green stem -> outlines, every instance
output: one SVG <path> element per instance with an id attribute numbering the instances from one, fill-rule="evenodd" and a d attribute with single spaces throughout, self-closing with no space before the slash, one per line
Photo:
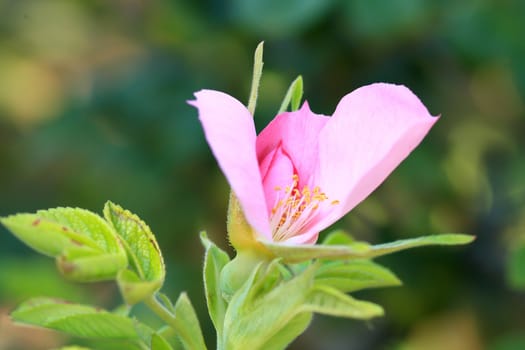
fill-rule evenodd
<path id="1" fill-rule="evenodd" d="M 255 51 L 254 58 L 254 62 L 252 82 L 248 104 L 248 109 L 252 116 L 254 115 L 258 94 L 258 92 L 263 66 L 263 46 L 264 42 L 260 42 L 257 47 Z"/>
<path id="2" fill-rule="evenodd" d="M 160 318 L 170 327 L 178 334 L 183 334 L 184 330 L 181 328 L 179 323 L 175 316 L 156 298 L 155 293 L 145 300 L 144 299 L 144 304 Z"/>
<path id="3" fill-rule="evenodd" d="M 140 341 L 137 343 L 142 350 L 150 350 L 150 347 L 143 342 L 144 341 Z"/>
<path id="4" fill-rule="evenodd" d="M 155 295 L 151 295 L 148 299 L 144 300 L 145 305 L 157 315 L 165 322 L 176 331 L 179 331 L 179 325 L 174 315 L 163 305 L 159 302 Z"/>
<path id="5" fill-rule="evenodd" d="M 200 342 L 196 342 L 187 331 L 187 328 L 185 328 L 183 323 L 171 312 L 157 299 L 155 295 L 152 295 L 144 301 L 144 304 L 170 327 L 171 327 L 180 338 L 183 344 L 187 345 L 189 348 L 197 350 L 207 350 L 203 340 L 202 341 L 202 345 Z"/>

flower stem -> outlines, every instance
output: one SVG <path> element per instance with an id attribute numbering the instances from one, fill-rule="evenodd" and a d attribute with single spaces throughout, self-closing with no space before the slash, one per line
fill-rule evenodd
<path id="1" fill-rule="evenodd" d="M 247 108 L 253 117 L 255 109 L 258 95 L 258 91 L 263 67 L 263 48 L 264 42 L 260 42 L 255 50 L 254 59 L 253 75 L 249 99 Z"/>

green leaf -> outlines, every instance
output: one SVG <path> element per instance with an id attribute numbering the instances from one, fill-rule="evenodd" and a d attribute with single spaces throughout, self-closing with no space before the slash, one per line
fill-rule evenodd
<path id="1" fill-rule="evenodd" d="M 350 245 L 355 242 L 354 238 L 343 230 L 336 230 L 329 233 L 328 234 L 322 242 L 321 245 Z"/>
<path id="2" fill-rule="evenodd" d="M 59 271 L 67 278 L 75 281 L 86 282 L 97 281 L 116 278 L 114 277 L 127 266 L 127 260 L 125 255 L 113 254 L 102 254 L 89 257 L 85 257 L 66 250 L 64 254 L 57 257 L 56 261 Z"/>
<path id="3" fill-rule="evenodd" d="M 264 344 L 269 342 L 272 338 L 280 333 L 299 313 L 313 283 L 314 268 L 309 268 L 301 274 L 290 280 L 281 282 L 278 286 L 265 293 L 261 293 L 261 289 L 265 287 L 264 278 L 267 277 L 273 280 L 275 277 L 273 273 L 266 274 L 261 265 L 259 265 L 242 287 L 236 292 L 228 306 L 224 323 L 224 337 L 221 346 L 225 349 L 261 349 Z"/>
<path id="4" fill-rule="evenodd" d="M 19 239 L 33 249 L 40 253 L 48 256 L 55 257 L 61 253 L 67 247 L 75 246 L 76 242 L 66 234 L 66 231 L 60 223 L 44 220 L 36 214 L 17 214 L 0 219 L 2 223 L 8 229 Z M 93 240 L 85 239 L 89 242 L 83 241 L 81 245 L 89 247 L 96 251 L 98 250 Z"/>
<path id="5" fill-rule="evenodd" d="M 313 312 L 333 316 L 360 319 L 369 319 L 375 317 L 382 316 L 384 312 L 381 306 L 370 302 L 356 300 L 348 295 L 343 293 L 336 289 L 328 286 L 315 285 L 312 289 L 308 297 L 308 301 L 303 306 L 303 310 L 307 312 Z"/>
<path id="6" fill-rule="evenodd" d="M 332 287 L 344 292 L 351 292 L 367 288 L 372 288 L 394 286 L 398 286 L 402 284 L 395 274 L 378 264 L 368 260 L 352 260 L 348 261 L 332 261 L 326 262 L 317 269 L 315 281 L 317 285 L 323 285 Z"/>
<path id="7" fill-rule="evenodd" d="M 151 281 L 145 281 L 140 278 L 134 271 L 128 270 L 121 270 L 117 276 L 117 283 L 120 291 L 125 301 L 128 305 L 132 305 L 142 301 L 157 290 L 162 286 L 162 281 L 155 280 Z"/>
<path id="8" fill-rule="evenodd" d="M 181 293 L 175 305 L 175 319 L 178 324 L 177 330 L 177 334 L 180 340 L 186 349 L 193 350 L 206 350 L 206 347 L 203 336 L 196 313 L 186 293 Z"/>
<path id="9" fill-rule="evenodd" d="M 350 259 L 367 257 L 371 251 L 370 245 L 364 242 L 356 242 L 346 245 L 292 245 L 288 245 L 264 241 L 260 241 L 267 249 L 277 257 L 282 259 L 283 263 L 297 263 L 314 259 Z"/>
<path id="10" fill-rule="evenodd" d="M 303 80 L 300 74 L 291 84 L 287 91 L 279 109 L 278 114 L 286 111 L 289 105 L 291 105 L 291 111 L 295 111 L 299 109 L 300 104 L 303 94 Z"/>
<path id="11" fill-rule="evenodd" d="M 223 299 L 220 284 L 220 275 L 223 268 L 230 260 L 228 254 L 223 251 L 207 238 L 206 234 L 202 232 L 200 237 L 202 242 L 206 249 L 205 256 L 203 277 L 204 275 L 204 283 L 206 300 L 209 314 L 217 332 L 217 337 L 221 337 L 224 318 L 227 306 L 227 302 Z"/>
<path id="12" fill-rule="evenodd" d="M 101 309 L 86 305 L 74 304 L 50 298 L 34 298 L 20 305 L 16 310 L 12 312 L 11 316 L 15 321 L 23 323 L 47 328 L 67 333 L 74 336 L 88 338 L 137 339 L 138 335 L 136 330 L 137 326 L 137 322 L 127 317 L 117 315 Z"/>
<path id="13" fill-rule="evenodd" d="M 161 336 L 157 334 L 153 334 L 151 338 L 151 350 L 173 350 L 173 349 L 169 343 Z"/>
<path id="14" fill-rule="evenodd" d="M 309 325 L 311 321 L 313 314 L 308 312 L 303 312 L 294 317 L 289 323 L 276 334 L 266 343 L 260 349 L 269 350 L 279 350 L 284 349 L 294 340 L 300 335 L 304 332 Z"/>
<path id="15" fill-rule="evenodd" d="M 177 334 L 176 330 L 171 326 L 170 325 L 166 325 L 157 330 L 156 335 L 161 336 L 164 340 L 169 341 L 169 344 L 173 350 L 185 350 L 184 346 L 181 342 L 180 338 Z"/>
<path id="16" fill-rule="evenodd" d="M 58 268 L 64 276 L 70 279 L 84 282 L 111 279 L 122 269 L 127 266 L 127 259 L 125 251 L 118 237 L 110 226 L 99 216 L 87 210 L 76 208 L 57 208 L 46 210 L 41 210 L 34 214 L 18 214 L 1 219 L 2 223 L 18 238 L 32 248 L 41 253 L 56 258 Z"/>
<path id="17" fill-rule="evenodd" d="M 90 348 L 78 346 L 72 345 L 70 346 L 66 346 L 55 350 L 91 350 Z"/>
<path id="18" fill-rule="evenodd" d="M 170 313 L 174 314 L 175 312 L 175 307 L 168 296 L 164 294 L 159 292 L 157 295 L 161 301 L 163 305 L 167 308 Z"/>
<path id="19" fill-rule="evenodd" d="M 290 280 L 292 279 L 287 270 L 286 274 L 283 274 L 285 267 L 281 264 L 280 259 L 275 259 L 268 264 L 263 265 L 264 270 L 262 270 L 263 274 L 261 278 L 256 282 L 255 289 L 257 292 L 257 294 L 267 294 L 275 288 L 284 280 Z M 283 276 L 287 276 L 287 279 L 283 279 Z M 305 271 L 303 270 L 301 273 Z"/>
<path id="20" fill-rule="evenodd" d="M 366 257 L 376 257 L 411 248 L 430 245 L 462 245 L 471 243 L 476 238 L 474 236 L 463 234 L 440 234 L 438 235 L 434 235 L 396 241 L 389 243 L 376 245 L 372 246 L 371 252 Z"/>
<path id="21" fill-rule="evenodd" d="M 105 206 L 104 211 L 104 215 L 106 219 L 120 236 L 124 242 L 132 270 L 123 271 L 118 275 L 117 280 L 120 290 L 125 300 L 129 304 L 134 304 L 139 302 L 150 296 L 162 286 L 165 278 L 165 268 L 160 249 L 153 234 L 148 226 L 137 216 L 117 205 L 108 201 Z"/>

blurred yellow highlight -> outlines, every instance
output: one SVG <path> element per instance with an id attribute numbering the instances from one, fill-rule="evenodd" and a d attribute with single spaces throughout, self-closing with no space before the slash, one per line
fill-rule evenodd
<path id="1" fill-rule="evenodd" d="M 58 74 L 49 67 L 36 61 L 23 58 L 0 56 L 0 72 L 3 82 L 0 86 L 0 108 L 7 112 L 6 116 L 19 126 L 25 127 L 53 117 L 62 105 L 64 96 L 64 86 Z"/>

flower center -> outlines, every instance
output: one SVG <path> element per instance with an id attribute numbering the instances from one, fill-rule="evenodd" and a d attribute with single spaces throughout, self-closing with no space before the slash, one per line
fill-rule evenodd
<path id="1" fill-rule="evenodd" d="M 278 186 L 274 190 L 280 193 L 276 198 L 276 203 L 271 211 L 270 218 L 270 222 L 272 229 L 272 234 L 274 241 L 282 241 L 302 233 L 308 226 L 316 216 L 320 207 L 328 202 L 328 198 L 326 194 L 322 192 L 319 186 L 316 186 L 312 189 L 307 185 L 299 189 L 299 176 L 294 174 L 290 185 L 286 186 L 284 190 Z M 335 205 L 339 204 L 339 200 L 334 200 L 329 203 Z"/>

